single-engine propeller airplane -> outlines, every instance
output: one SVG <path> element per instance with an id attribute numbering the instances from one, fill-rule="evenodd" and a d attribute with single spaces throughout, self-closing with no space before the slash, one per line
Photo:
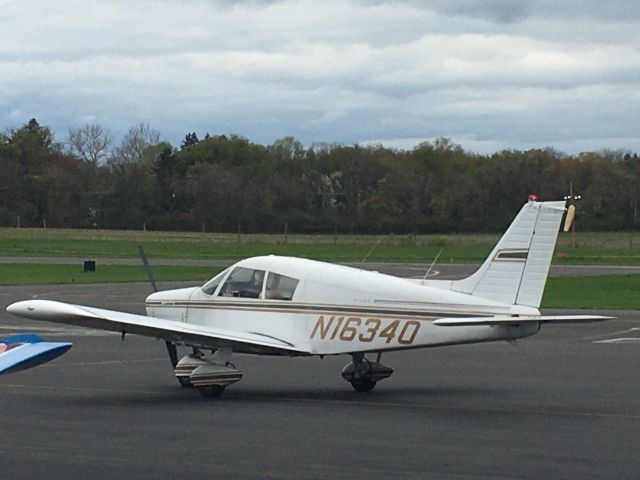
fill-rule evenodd
<path id="1" fill-rule="evenodd" d="M 201 286 L 153 293 L 146 298 L 146 316 L 45 300 L 27 300 L 12 304 L 6 310 L 12 314 L 31 319 L 63 323 L 165 339 L 176 376 L 182 386 L 196 386 L 204 396 L 218 397 L 227 386 L 241 379 L 243 373 L 230 362 L 232 353 L 293 356 L 351 355 L 351 361 L 343 368 L 342 375 L 359 393 L 372 390 L 377 382 L 392 375 L 392 368 L 381 363 L 382 352 L 390 351 L 503 340 L 510 341 L 536 334 L 544 323 L 586 322 L 604 320 L 611 317 L 588 315 L 543 316 L 539 308 L 566 202 L 539 202 L 532 200 L 526 203 L 486 260 L 474 274 L 461 280 L 405 279 L 366 270 L 305 259 L 269 255 L 245 259 L 231 266 Z M 189 346 L 193 352 L 178 360 L 176 345 Z"/>

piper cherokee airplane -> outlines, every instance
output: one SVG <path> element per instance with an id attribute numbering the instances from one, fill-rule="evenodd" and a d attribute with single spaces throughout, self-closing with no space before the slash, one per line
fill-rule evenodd
<path id="1" fill-rule="evenodd" d="M 371 391 L 377 382 L 392 375 L 392 368 L 381 363 L 382 352 L 390 351 L 503 340 L 510 341 L 536 334 L 544 323 L 589 322 L 612 318 L 592 315 L 544 316 L 538 311 L 566 202 L 544 202 L 528 201 L 484 263 L 473 275 L 461 280 L 405 279 L 366 270 L 305 259 L 269 255 L 245 259 L 228 268 L 201 286 L 153 293 L 146 298 L 146 316 L 44 300 L 25 300 L 7 307 L 9 313 L 31 319 L 63 323 L 165 339 L 176 377 L 183 387 L 196 386 L 204 396 L 218 397 L 226 386 L 240 380 L 243 373 L 230 362 L 232 353 L 293 356 L 351 355 L 351 360 L 342 371 L 342 376 L 359 392 Z M 178 361 L 176 345 L 189 346 L 193 351 Z"/>

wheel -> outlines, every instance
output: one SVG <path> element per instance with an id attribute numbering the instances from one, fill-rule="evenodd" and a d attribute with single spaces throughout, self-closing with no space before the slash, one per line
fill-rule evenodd
<path id="1" fill-rule="evenodd" d="M 355 379 L 350 381 L 350 382 L 354 389 L 358 392 L 369 392 L 376 386 L 376 381 L 372 380 L 368 378 L 361 378 L 359 379 Z"/>
<path id="2" fill-rule="evenodd" d="M 221 396 L 225 389 L 225 386 L 221 385 L 209 385 L 207 386 L 199 386 L 198 389 L 201 394 L 205 397 L 210 398 L 217 398 Z"/>
<path id="3" fill-rule="evenodd" d="M 191 382 L 190 381 L 189 377 L 181 376 L 183 377 L 176 377 L 180 385 L 184 388 L 192 388 L 193 386 Z"/>

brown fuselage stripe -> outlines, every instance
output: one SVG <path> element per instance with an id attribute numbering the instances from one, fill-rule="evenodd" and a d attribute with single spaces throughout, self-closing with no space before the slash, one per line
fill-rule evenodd
<path id="1" fill-rule="evenodd" d="M 185 308 L 205 310 L 225 310 L 301 314 L 325 314 L 347 316 L 351 315 L 368 316 L 387 318 L 410 318 L 430 321 L 437 318 L 448 317 L 492 316 L 497 313 L 477 312 L 441 312 L 400 309 L 372 309 L 360 307 L 321 305 L 284 305 L 278 304 L 272 305 L 266 304 L 258 305 L 252 304 L 220 303 L 164 302 L 149 302 L 145 306 L 155 308 Z"/>

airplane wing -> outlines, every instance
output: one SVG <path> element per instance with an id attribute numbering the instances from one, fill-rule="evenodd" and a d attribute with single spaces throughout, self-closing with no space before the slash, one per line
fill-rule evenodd
<path id="1" fill-rule="evenodd" d="M 529 323 L 587 323 L 611 319 L 616 317 L 592 315 L 577 315 L 555 316 L 535 316 L 520 316 L 516 317 L 512 316 L 476 317 L 446 318 L 441 318 L 434 321 L 434 325 L 449 327 L 462 326 L 512 325 L 516 324 Z"/>
<path id="2" fill-rule="evenodd" d="M 298 349 L 290 342 L 257 332 L 238 332 L 146 316 L 46 300 L 28 300 L 15 303 L 6 308 L 8 313 L 31 319 L 68 324 L 110 331 L 148 336 L 189 345 L 215 349 L 219 347 L 232 346 L 235 350 L 253 353 L 293 354 L 298 353 L 303 354 L 308 352 Z"/>
<path id="3" fill-rule="evenodd" d="M 0 340 L 0 375 L 19 371 L 29 369 L 52 360 L 63 354 L 71 348 L 72 343 L 66 342 L 44 342 L 39 336 L 32 334 L 17 334 Z"/>

